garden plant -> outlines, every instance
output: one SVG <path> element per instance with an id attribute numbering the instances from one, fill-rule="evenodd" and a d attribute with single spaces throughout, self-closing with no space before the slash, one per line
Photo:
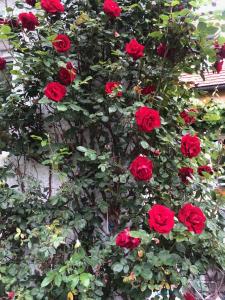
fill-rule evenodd
<path id="1" fill-rule="evenodd" d="M 218 24 L 198 14 L 198 7 L 206 1 L 157 0 L 64 0 L 20 0 L 12 7 L 6 5 L 6 14 L 0 23 L 0 38 L 12 58 L 12 62 L 0 60 L 1 77 L 0 120 L 0 150 L 8 152 L 11 159 L 23 159 L 27 164 L 32 160 L 49 168 L 49 187 L 44 190 L 36 177 L 22 177 L 19 186 L 9 184 L 7 179 L 20 175 L 20 168 L 14 169 L 11 163 L 1 164 L 0 205 L 0 299 L 33 300 L 88 300 L 127 299 L 140 300 L 149 298 L 156 299 L 205 299 L 208 295 L 207 285 L 200 285 L 200 279 L 211 266 L 223 270 L 225 266 L 224 198 L 215 188 L 216 179 L 223 174 L 222 164 L 223 146 L 219 137 L 224 133 L 223 122 L 224 114 L 219 103 L 212 99 L 205 102 L 201 101 L 203 92 L 180 80 L 182 73 L 200 73 L 204 79 L 204 73 L 211 68 L 220 73 L 225 55 L 224 36 L 220 35 L 217 42 L 207 37 L 217 32 L 225 15 L 218 14 Z M 53 174 L 58 174 L 63 181 L 57 192 L 53 192 L 51 181 Z"/>

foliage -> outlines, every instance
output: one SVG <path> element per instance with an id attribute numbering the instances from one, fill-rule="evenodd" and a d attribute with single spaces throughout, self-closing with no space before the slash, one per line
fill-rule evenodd
<path id="1" fill-rule="evenodd" d="M 31 179 L 23 184 L 23 192 L 7 185 L 5 181 L 12 171 L 9 166 L 1 169 L 2 181 L 0 192 L 1 228 L 0 256 L 1 262 L 0 270 L 1 296 L 5 296 L 7 291 L 15 291 L 17 300 L 47 300 L 72 298 L 85 300 L 111 299 L 119 294 L 125 299 L 144 299 L 156 291 L 166 299 L 182 298 L 181 291 L 187 287 L 189 278 L 196 278 L 212 265 L 225 269 L 224 226 L 224 199 L 214 191 L 213 186 L 216 178 L 221 175 L 222 144 L 215 143 L 222 132 L 224 114 L 219 105 L 212 101 L 205 104 L 197 100 L 202 93 L 179 81 L 182 72 L 202 72 L 208 68 L 208 61 L 216 58 L 211 42 L 205 38 L 218 28 L 198 17 L 194 9 L 202 1 L 165 1 L 129 0 L 117 1 L 122 9 L 120 18 L 110 19 L 102 10 L 103 2 L 98 0 L 66 0 L 64 14 L 47 14 L 36 2 L 36 14 L 40 24 L 33 32 L 4 25 L 0 27 L 0 38 L 9 39 L 13 49 L 14 64 L 11 72 L 13 76 L 11 93 L 1 97 L 0 116 L 1 150 L 10 151 L 11 155 L 32 159 L 49 167 L 53 171 L 57 171 L 66 179 L 56 195 L 52 195 L 51 186 L 47 192 L 42 190 L 36 180 Z M 200 207 L 208 219 L 204 233 L 197 235 L 188 231 L 176 218 L 173 231 L 163 235 L 149 229 L 147 213 L 153 204 L 158 203 L 169 207 L 177 214 L 181 206 L 188 201 Z M 62 102 L 53 102 L 44 96 L 44 89 L 48 82 L 57 81 L 58 70 L 70 60 L 77 70 L 77 78 L 67 89 L 67 94 Z M 149 133 L 137 130 L 134 115 L 137 109 L 144 105 L 159 111 L 162 125 Z M 129 165 L 141 153 L 153 161 L 153 178 L 148 182 L 135 181 L 129 171 Z M 180 148 L 181 137 L 188 133 L 197 134 L 201 140 L 201 155 L 191 159 L 183 157 Z M 132 251 L 121 249 L 115 245 L 115 236 L 127 226 L 131 227 L 133 237 L 141 237 L 141 245 Z M 144 56 L 135 61 L 124 52 L 125 44 L 134 38 L 145 47 Z M 60 54 L 52 46 L 52 42 L 58 33 L 68 34 L 72 44 L 69 52 Z M 192 167 L 196 173 L 188 185 L 182 184 L 177 171 L 184 166 Z M 180 116 L 182 110 L 194 107 L 197 111 L 196 122 L 190 126 L 185 124 Z M 118 97 L 117 91 L 107 96 L 104 90 L 105 84 L 110 81 L 121 82 L 122 97 Z M 201 177 L 197 174 L 197 167 L 212 162 L 214 174 Z M 157 56 L 157 48 L 160 43 L 165 43 L 172 54 L 170 58 Z M 155 94 L 141 95 L 141 88 L 150 84 L 156 86 Z M 17 2 L 16 6 L 23 11 L 31 8 L 24 3 Z M 11 17 L 14 9 L 8 8 L 7 12 Z"/>

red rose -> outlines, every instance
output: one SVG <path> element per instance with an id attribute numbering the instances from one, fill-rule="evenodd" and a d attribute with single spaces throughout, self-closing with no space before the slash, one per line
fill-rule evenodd
<path id="1" fill-rule="evenodd" d="M 178 214 L 178 218 L 180 222 L 184 224 L 188 229 L 188 231 L 193 232 L 197 234 L 201 234 L 205 226 L 206 218 L 201 209 L 189 203 L 187 204 L 185 204 L 180 210 Z"/>
<path id="2" fill-rule="evenodd" d="M 57 13 L 64 12 L 64 5 L 59 1 L 61 0 L 41 0 L 41 7 L 48 13 Z"/>
<path id="3" fill-rule="evenodd" d="M 66 68 L 61 67 L 58 73 L 58 75 L 59 81 L 64 85 L 69 85 L 75 80 L 76 76 L 76 70 L 74 69 L 70 69 L 70 70 Z"/>
<path id="4" fill-rule="evenodd" d="M 143 106 L 137 110 L 135 114 L 136 121 L 137 127 L 138 125 L 139 130 L 149 133 L 150 132 L 155 128 L 159 128 L 161 124 L 159 112 L 158 111 L 145 106 Z"/>
<path id="5" fill-rule="evenodd" d="M 68 51 L 71 47 L 71 42 L 68 36 L 63 34 L 58 34 L 52 43 L 53 45 L 53 46 L 57 52 L 64 52 Z"/>
<path id="6" fill-rule="evenodd" d="M 7 20 L 3 18 L 0 18 L 0 25 L 4 25 L 7 24 Z"/>
<path id="7" fill-rule="evenodd" d="M 121 84 L 118 82 L 107 82 L 105 86 L 105 90 L 106 94 L 110 94 L 108 95 L 115 93 L 113 92 L 119 88 Z M 122 96 L 122 92 L 120 91 L 118 91 L 117 94 L 118 97 L 121 97 Z"/>
<path id="8" fill-rule="evenodd" d="M 212 175 L 213 174 L 213 170 L 210 166 L 206 165 L 202 165 L 204 166 L 199 166 L 198 169 L 198 173 L 200 176 L 204 176 L 204 172 L 208 173 Z"/>
<path id="9" fill-rule="evenodd" d="M 214 65 L 215 68 L 218 74 L 222 71 L 223 65 L 223 60 L 219 60 L 221 61 L 216 61 Z"/>
<path id="10" fill-rule="evenodd" d="M 75 70 L 73 66 L 72 62 L 67 62 L 66 67 L 69 71 L 70 70 L 74 69 Z"/>
<path id="11" fill-rule="evenodd" d="M 216 42 L 215 40 L 214 45 L 214 49 L 218 50 L 219 48 L 220 50 L 220 46 L 217 40 Z"/>
<path id="12" fill-rule="evenodd" d="M 156 53 L 157 51 L 158 56 L 163 57 L 167 57 L 168 55 L 168 48 L 166 44 L 164 43 L 160 43 L 158 47 L 157 48 Z"/>
<path id="13" fill-rule="evenodd" d="M 219 49 L 218 53 L 219 55 L 223 60 L 225 58 L 225 44 L 221 46 L 219 45 L 218 51 Z"/>
<path id="14" fill-rule="evenodd" d="M 103 5 L 103 9 L 105 13 L 109 16 L 113 18 L 119 17 L 121 13 L 121 9 L 117 3 L 117 2 L 110 0 L 105 0 Z"/>
<path id="15" fill-rule="evenodd" d="M 25 0 L 25 2 L 29 5 L 33 6 L 34 7 L 36 3 L 36 0 Z"/>
<path id="16" fill-rule="evenodd" d="M 188 184 L 189 183 L 189 179 L 187 178 L 192 178 L 193 173 L 194 175 L 194 170 L 192 168 L 188 167 L 183 167 L 179 169 L 179 176 L 184 184 Z"/>
<path id="17" fill-rule="evenodd" d="M 59 102 L 65 97 L 66 93 L 66 87 L 63 85 L 57 82 L 52 82 L 47 84 L 44 90 L 45 96 L 52 100 L 56 102 Z"/>
<path id="18" fill-rule="evenodd" d="M 152 178 L 153 166 L 152 161 L 145 156 L 141 155 L 140 155 L 135 159 L 134 159 L 129 168 L 130 171 L 136 180 L 141 181 L 147 181 L 151 179 Z"/>
<path id="19" fill-rule="evenodd" d="M 12 291 L 7 293 L 8 297 L 8 299 L 12 300 L 12 298 L 13 300 L 15 296 L 15 292 Z"/>
<path id="20" fill-rule="evenodd" d="M 141 89 L 141 94 L 144 95 L 148 95 L 154 93 L 156 91 L 156 87 L 153 85 L 149 85 Z"/>
<path id="21" fill-rule="evenodd" d="M 161 152 L 158 148 L 157 150 L 152 151 L 152 153 L 156 156 L 160 156 Z"/>
<path id="22" fill-rule="evenodd" d="M 159 233 L 166 234 L 170 232 L 173 229 L 174 225 L 174 212 L 165 206 L 157 204 L 156 204 L 148 211 L 149 217 L 148 222 L 150 229 L 154 230 Z"/>
<path id="23" fill-rule="evenodd" d="M 197 111 L 194 109 L 188 109 L 184 110 L 184 111 L 180 113 L 180 115 L 184 121 L 186 125 L 190 125 L 194 123 L 196 120 L 195 115 L 194 115 Z"/>
<path id="24" fill-rule="evenodd" d="M 143 54 L 145 48 L 144 46 L 138 43 L 136 39 L 132 39 L 129 43 L 126 44 L 125 49 L 126 53 L 132 57 L 133 57 L 134 60 L 138 60 L 137 59 L 144 56 L 144 52 Z"/>
<path id="25" fill-rule="evenodd" d="M 6 66 L 6 60 L 2 57 L 0 57 L 0 70 L 4 70 Z"/>
<path id="26" fill-rule="evenodd" d="M 20 13 L 18 17 L 18 18 L 21 23 L 23 28 L 28 30 L 31 31 L 35 30 L 35 26 L 38 26 L 39 24 L 37 17 L 31 12 L 27 13 Z"/>
<path id="27" fill-rule="evenodd" d="M 200 142 L 199 138 L 196 136 L 192 136 L 188 134 L 184 136 L 183 135 L 181 142 L 181 151 L 184 156 L 191 158 L 198 156 L 198 155 L 201 151 Z"/>
<path id="28" fill-rule="evenodd" d="M 137 247 L 141 243 L 141 239 L 139 238 L 134 238 L 130 236 L 130 229 L 128 228 L 126 228 L 117 235 L 116 240 L 116 245 L 123 248 L 131 249 L 131 250 Z"/>
<path id="29" fill-rule="evenodd" d="M 187 300 L 195 300 L 195 298 L 191 293 L 187 292 L 184 294 L 184 299 Z"/>

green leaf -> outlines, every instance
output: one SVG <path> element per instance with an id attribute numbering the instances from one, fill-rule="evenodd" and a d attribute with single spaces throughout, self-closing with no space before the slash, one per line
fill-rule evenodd
<path id="1" fill-rule="evenodd" d="M 47 277 L 45 277 L 41 284 L 41 286 L 42 288 L 48 286 L 53 280 L 55 276 L 55 273 L 53 272 L 51 272 L 47 274 Z"/>
<path id="2" fill-rule="evenodd" d="M 79 276 L 76 276 L 72 278 L 71 287 L 71 289 L 75 289 L 78 284 L 80 279 L 79 280 Z"/>
<path id="3" fill-rule="evenodd" d="M 122 271 L 123 269 L 123 265 L 119 263 L 114 263 L 116 264 L 112 265 L 112 269 L 114 272 L 118 272 L 118 273 Z"/>
<path id="4" fill-rule="evenodd" d="M 63 104 L 58 104 L 57 106 L 57 110 L 60 111 L 66 111 L 67 110 L 67 106 Z"/>
<path id="5" fill-rule="evenodd" d="M 117 107 L 115 106 L 110 106 L 109 109 L 109 113 L 112 113 L 117 111 Z"/>
<path id="6" fill-rule="evenodd" d="M 220 113 L 218 112 L 208 112 L 208 113 L 204 115 L 203 119 L 208 122 L 216 122 L 220 120 L 221 118 Z"/>
<path id="7" fill-rule="evenodd" d="M 199 273 L 198 268 L 197 266 L 193 265 L 191 265 L 190 268 L 190 272 L 195 275 L 197 275 Z"/>
<path id="8" fill-rule="evenodd" d="M 82 285 L 87 288 L 90 284 L 90 279 L 91 281 L 92 275 L 89 273 L 82 273 L 80 276 L 80 280 Z"/>
<path id="9" fill-rule="evenodd" d="M 141 145 L 143 149 L 149 149 L 150 148 L 149 144 L 145 141 L 141 141 L 140 144 Z"/>
<path id="10" fill-rule="evenodd" d="M 151 237 L 151 235 L 150 235 L 146 232 L 144 230 L 140 230 L 138 231 L 130 231 L 130 235 L 135 238 L 148 239 L 152 238 Z"/>
<path id="11" fill-rule="evenodd" d="M 61 275 L 57 274 L 55 278 L 54 277 L 54 282 L 57 287 L 59 287 L 61 285 L 62 279 Z"/>
<path id="12" fill-rule="evenodd" d="M 86 152 L 87 150 L 88 149 L 82 146 L 78 146 L 76 149 L 81 152 Z"/>
<path id="13" fill-rule="evenodd" d="M 11 33 L 11 27 L 7 25 L 1 25 L 0 28 L 0 34 L 6 35 Z"/>
<path id="14" fill-rule="evenodd" d="M 160 39 L 163 35 L 163 33 L 159 31 L 156 31 L 149 33 L 148 36 L 153 38 Z"/>

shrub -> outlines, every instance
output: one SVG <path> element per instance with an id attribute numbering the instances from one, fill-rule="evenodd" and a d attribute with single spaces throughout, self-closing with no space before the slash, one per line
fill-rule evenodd
<path id="1" fill-rule="evenodd" d="M 92 0 L 69 0 L 62 3 L 58 0 L 41 0 L 41 3 L 33 1 L 16 2 L 21 12 L 28 12 L 35 5 L 35 16 L 26 15 L 26 26 L 20 22 L 15 26 L 2 25 L 0 29 L 1 39 L 9 39 L 13 49 L 12 89 L 9 96 L 1 98 L 0 127 L 1 137 L 1 149 L 8 151 L 17 158 L 23 156 L 27 162 L 31 159 L 50 167 L 50 183 L 52 172 L 58 172 L 65 179 L 57 194 L 53 194 L 50 185 L 48 191 L 43 191 L 35 178 L 21 178 L 21 191 L 6 184 L 4 180 L 13 172 L 10 165 L 1 169 L 1 268 L 1 296 L 6 296 L 8 292 L 15 292 L 15 299 L 90 299 L 112 299 L 119 294 L 124 299 L 144 299 L 157 292 L 166 299 L 181 298 L 190 278 L 195 278 L 202 274 L 212 265 L 225 268 L 225 258 L 223 220 L 221 213 L 225 201 L 212 189 L 212 184 L 222 171 L 220 164 L 222 145 L 216 142 L 223 124 L 222 113 L 217 104 L 210 102 L 206 105 L 197 99 L 201 93 L 178 80 L 183 72 L 203 72 L 207 67 L 208 59 L 216 59 L 212 43 L 204 38 L 216 28 L 199 19 L 195 11 L 195 1 L 170 1 L 125 0 L 117 2 Z M 197 168 L 212 164 L 213 174 L 203 171 L 199 176 Z M 191 175 L 181 172 L 182 168 L 191 168 Z M 7 12 L 12 15 L 12 8 Z"/>

